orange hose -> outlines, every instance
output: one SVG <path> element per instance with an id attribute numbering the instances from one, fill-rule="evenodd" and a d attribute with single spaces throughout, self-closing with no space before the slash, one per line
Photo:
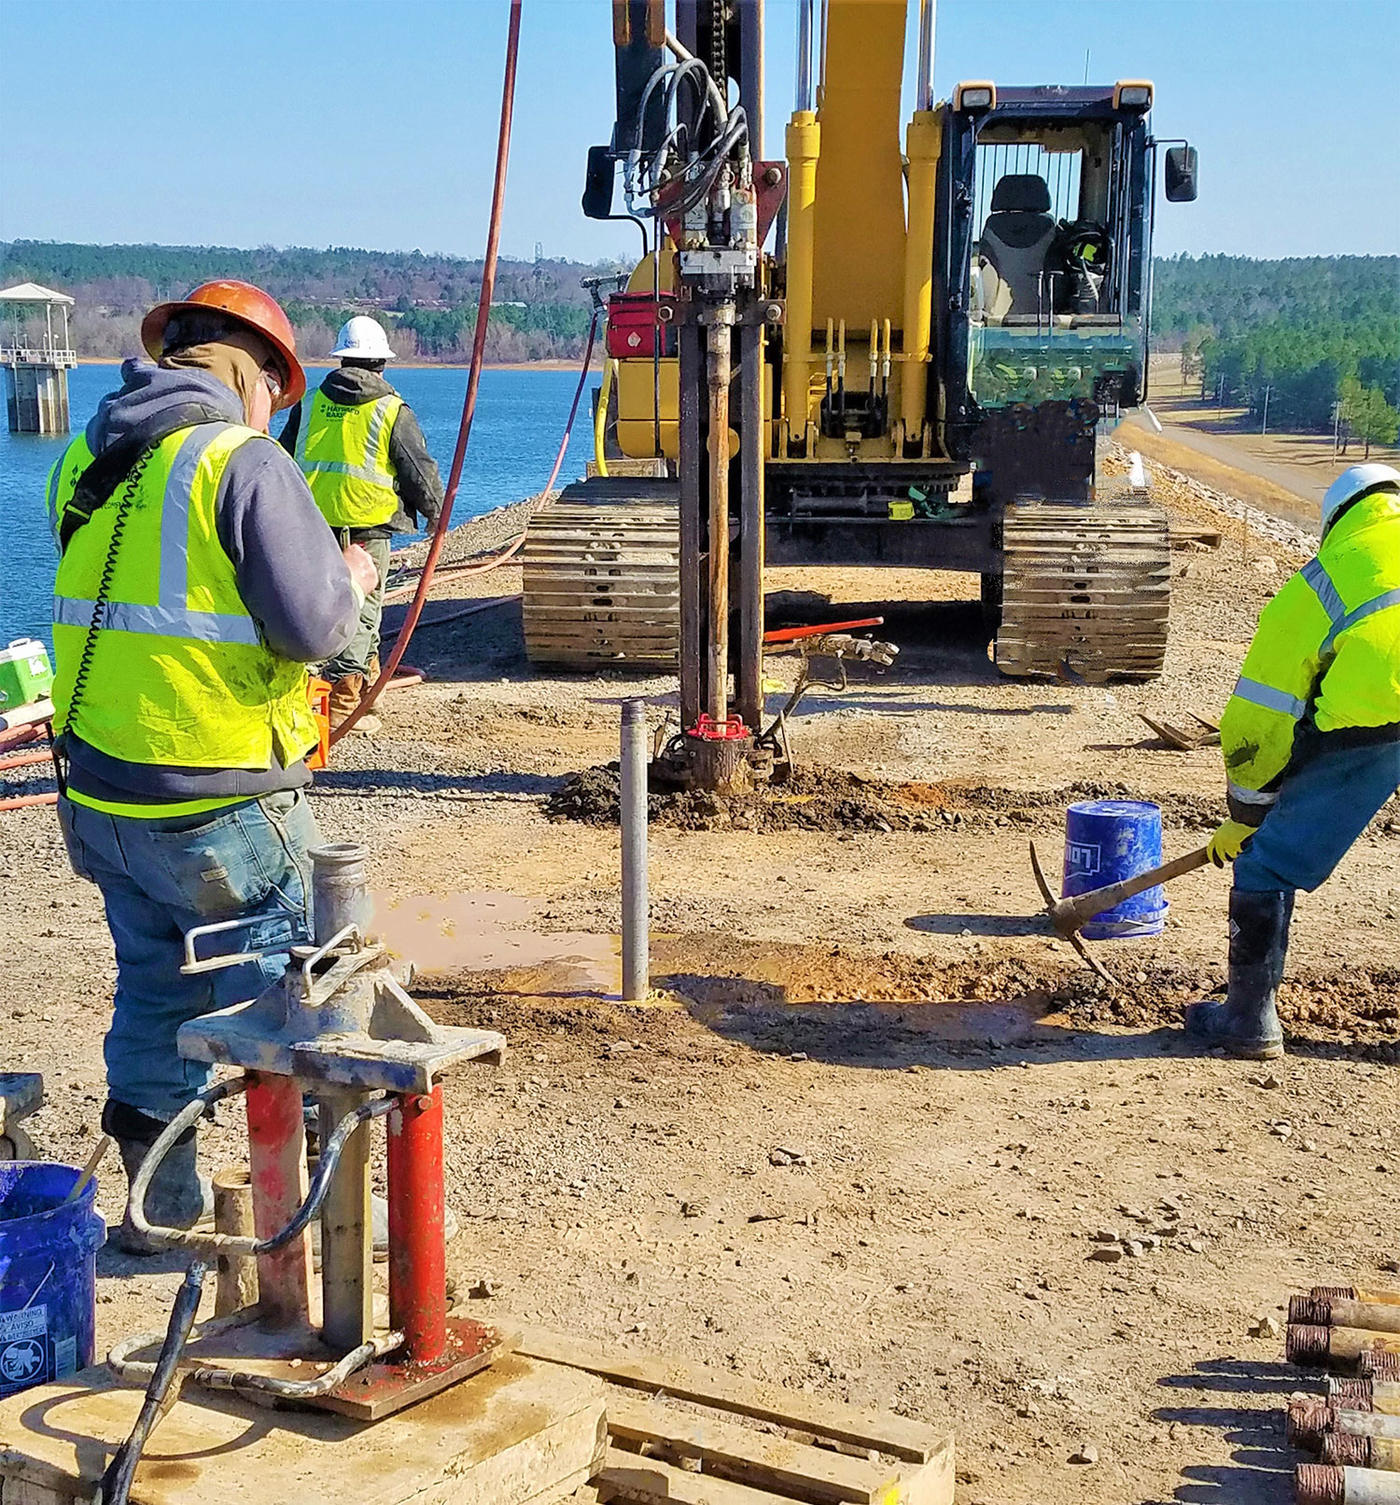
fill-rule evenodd
<path id="1" fill-rule="evenodd" d="M 475 413 L 498 259 L 511 132 L 522 5 L 522 0 L 511 0 L 493 194 L 468 381 L 457 440 L 443 502 L 417 589 L 387 662 L 359 705 L 331 736 L 331 745 L 338 742 L 372 706 L 385 685 L 395 676 L 423 609 L 450 522 Z"/>
<path id="2" fill-rule="evenodd" d="M 0 771 L 52 761 L 52 754 L 48 751 L 38 751 L 0 758 Z"/>
<path id="3" fill-rule="evenodd" d="M 0 812 L 29 806 L 52 805 L 57 803 L 59 797 L 55 791 L 36 795 L 18 797 L 0 800 Z"/>
<path id="4" fill-rule="evenodd" d="M 522 533 L 500 552 L 486 561 L 468 564 L 446 566 L 435 573 L 435 578 L 444 579 L 488 573 L 506 562 L 517 553 L 523 545 L 526 535 Z M 387 593 L 383 599 L 385 604 L 393 604 L 414 592 L 415 587 L 405 585 Z"/>

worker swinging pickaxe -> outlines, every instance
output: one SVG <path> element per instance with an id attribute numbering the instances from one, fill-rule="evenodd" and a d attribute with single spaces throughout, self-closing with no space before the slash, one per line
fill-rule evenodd
<path id="1" fill-rule="evenodd" d="M 1148 889 L 1200 868 L 1211 860 L 1208 847 L 1202 847 L 1147 871 L 1092 890 L 1060 898 L 1054 896 L 1046 880 L 1033 841 L 1030 845 L 1030 859 L 1037 883 L 1046 901 L 1046 911 L 1056 935 L 1070 943 L 1091 969 L 1104 980 L 1116 986 L 1116 979 L 1088 950 L 1080 933 L 1081 927 L 1097 915 Z"/>

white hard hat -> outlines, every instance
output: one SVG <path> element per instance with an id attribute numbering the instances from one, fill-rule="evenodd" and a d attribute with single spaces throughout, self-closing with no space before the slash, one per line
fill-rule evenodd
<path id="1" fill-rule="evenodd" d="M 390 348 L 384 328 L 372 317 L 360 315 L 350 318 L 340 329 L 335 348 L 330 352 L 331 356 L 369 360 L 393 360 L 396 353 Z"/>
<path id="2" fill-rule="evenodd" d="M 1326 491 L 1322 501 L 1322 524 L 1325 532 L 1340 510 L 1350 502 L 1371 489 L 1388 484 L 1400 489 L 1400 471 L 1385 463 L 1371 462 L 1352 466 L 1342 472 Z"/>

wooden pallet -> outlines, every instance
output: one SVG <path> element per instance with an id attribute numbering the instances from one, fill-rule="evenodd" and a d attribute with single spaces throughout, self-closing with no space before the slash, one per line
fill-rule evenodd
<path id="1" fill-rule="evenodd" d="M 526 1326 L 518 1350 L 528 1357 L 585 1371 L 610 1383 L 606 1404 L 608 1445 L 604 1469 L 570 1505 L 803 1505 L 952 1505 L 954 1494 L 954 1448 L 951 1433 L 886 1412 L 868 1411 L 684 1362 L 637 1355 L 611 1355 L 567 1335 Z"/>

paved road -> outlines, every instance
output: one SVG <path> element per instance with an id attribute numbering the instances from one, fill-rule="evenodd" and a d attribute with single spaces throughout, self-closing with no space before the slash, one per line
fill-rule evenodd
<path id="1" fill-rule="evenodd" d="M 1302 501 L 1318 505 L 1333 476 L 1324 468 L 1314 477 L 1296 465 L 1269 461 L 1251 452 L 1248 437 L 1211 433 L 1192 425 L 1181 425 L 1162 420 L 1165 433 L 1176 442 L 1223 463 L 1270 481 L 1297 496 Z"/>

